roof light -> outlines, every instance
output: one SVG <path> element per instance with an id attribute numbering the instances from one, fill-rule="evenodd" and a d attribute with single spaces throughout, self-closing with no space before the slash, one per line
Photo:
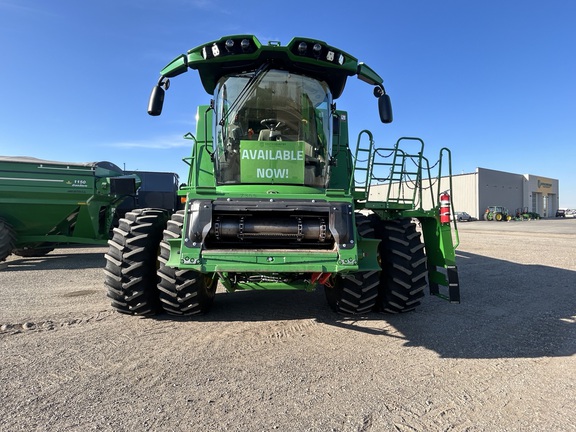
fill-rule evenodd
<path id="1" fill-rule="evenodd" d="M 315 43 L 313 47 L 313 50 L 314 54 L 316 57 L 317 58 L 319 57 L 322 49 L 322 47 L 319 43 Z"/>
<path id="2" fill-rule="evenodd" d="M 250 45 L 250 41 L 247 39 L 243 39 L 241 42 L 241 47 L 243 51 L 247 51 L 249 49 Z"/>
<path id="3" fill-rule="evenodd" d="M 338 61 L 339 65 L 343 65 L 344 61 L 344 57 L 341 53 L 338 58 Z"/>
<path id="4" fill-rule="evenodd" d="M 214 57 L 216 57 L 220 55 L 220 50 L 217 44 L 214 44 L 212 47 L 212 53 Z"/>
<path id="5" fill-rule="evenodd" d="M 225 47 L 228 52 L 231 52 L 234 46 L 234 41 L 231 39 L 227 39 L 225 43 Z"/>
<path id="6" fill-rule="evenodd" d="M 298 50 L 301 55 L 305 54 L 308 48 L 306 43 L 304 42 L 300 42 L 300 44 L 298 46 Z"/>
<path id="7" fill-rule="evenodd" d="M 327 55 L 326 56 L 326 60 L 331 62 L 333 61 L 335 57 L 335 53 L 332 51 L 328 51 Z"/>

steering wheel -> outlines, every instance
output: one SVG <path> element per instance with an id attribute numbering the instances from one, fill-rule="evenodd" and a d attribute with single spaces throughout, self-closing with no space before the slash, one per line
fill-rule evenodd
<path id="1" fill-rule="evenodd" d="M 273 118 L 267 118 L 269 119 L 264 119 L 260 121 L 261 125 L 267 128 L 271 131 L 274 131 L 284 126 L 286 124 L 283 122 Z"/>

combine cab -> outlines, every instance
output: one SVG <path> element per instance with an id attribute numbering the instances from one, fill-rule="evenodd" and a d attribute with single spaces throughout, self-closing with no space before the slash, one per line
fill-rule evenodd
<path id="1" fill-rule="evenodd" d="M 392 122 L 391 104 L 380 76 L 351 55 L 320 41 L 297 37 L 285 46 L 275 42 L 264 45 L 252 35 L 231 36 L 196 47 L 167 64 L 151 94 L 148 113 L 160 115 L 169 80 L 191 69 L 199 72 L 204 88 L 214 99 L 198 108 L 196 133 L 183 136 L 192 143 L 192 155 L 184 160 L 190 167 L 187 185 L 178 191 L 186 207 L 171 215 L 160 209 L 144 209 L 127 213 L 116 228 L 106 256 L 105 282 L 113 307 L 126 314 L 148 315 L 163 311 L 180 316 L 207 312 L 212 304 L 218 281 L 228 291 L 242 290 L 312 290 L 323 286 L 329 305 L 340 314 L 364 314 L 371 311 L 404 312 L 414 309 L 420 302 L 429 283 L 431 293 L 459 303 L 459 287 L 455 256 L 455 224 L 450 222 L 450 201 L 439 201 L 446 193 L 433 189 L 449 171 L 450 151 L 442 149 L 434 175 L 423 153 L 423 141 L 405 137 L 390 148 L 376 147 L 371 131 L 362 131 L 352 152 L 348 136 L 348 113 L 337 109 L 334 101 L 342 94 L 348 77 L 356 76 L 373 87 L 382 123 Z M 386 189 L 385 199 L 373 199 L 370 190 L 376 184 Z M 423 209 L 423 203 L 431 201 L 429 209 Z"/>

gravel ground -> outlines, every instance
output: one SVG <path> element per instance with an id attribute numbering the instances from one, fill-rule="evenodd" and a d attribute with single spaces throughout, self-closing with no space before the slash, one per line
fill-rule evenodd
<path id="1" fill-rule="evenodd" d="M 397 431 L 576 431 L 576 220 L 543 220 L 526 222 L 476 222 L 460 224 L 459 265 L 462 301 L 458 306 L 428 295 L 416 312 L 395 316 L 375 314 L 353 320 L 338 316 L 329 311 L 322 292 L 270 292 L 218 293 L 211 314 L 195 319 L 177 319 L 164 315 L 146 319 L 121 315 L 112 311 L 103 286 L 104 248 L 61 248 L 40 259 L 10 257 L 0 270 L 0 431 L 9 431 Z"/>

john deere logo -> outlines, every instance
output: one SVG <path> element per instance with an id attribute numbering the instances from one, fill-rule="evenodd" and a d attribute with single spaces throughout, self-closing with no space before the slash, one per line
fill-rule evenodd
<path id="1" fill-rule="evenodd" d="M 552 187 L 552 183 L 545 182 L 539 179 L 538 182 L 538 188 L 547 188 L 547 189 Z"/>

